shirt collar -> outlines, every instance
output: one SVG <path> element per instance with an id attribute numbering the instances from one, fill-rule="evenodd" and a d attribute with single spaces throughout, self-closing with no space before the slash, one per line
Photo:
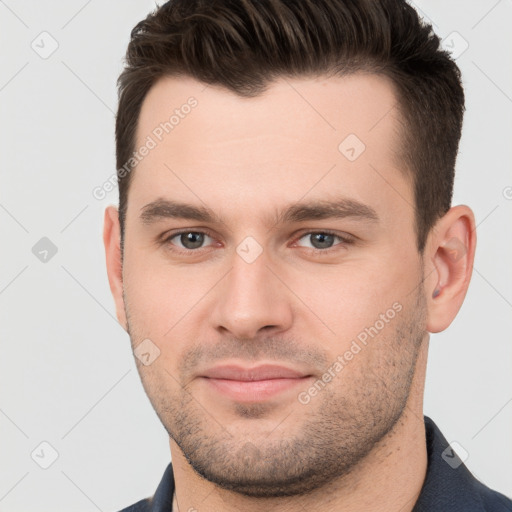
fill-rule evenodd
<path id="1" fill-rule="evenodd" d="M 435 510 L 458 510 L 466 512 L 483 511 L 484 509 L 477 487 L 478 482 L 463 463 L 457 454 L 451 447 L 433 420 L 424 415 L 428 461 L 427 471 L 422 490 L 412 512 L 423 512 Z"/>

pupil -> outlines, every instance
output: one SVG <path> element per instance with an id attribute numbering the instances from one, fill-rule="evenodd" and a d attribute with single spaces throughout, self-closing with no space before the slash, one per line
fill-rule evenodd
<path id="1" fill-rule="evenodd" d="M 202 243 L 203 243 L 204 235 L 200 233 L 191 232 L 189 233 L 185 233 L 181 235 L 181 242 L 184 247 L 191 249 L 201 247 Z"/>

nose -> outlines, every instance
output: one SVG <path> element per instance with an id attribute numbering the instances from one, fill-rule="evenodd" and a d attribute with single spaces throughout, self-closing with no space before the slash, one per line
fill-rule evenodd
<path id="1" fill-rule="evenodd" d="M 272 267 L 264 251 L 258 258 L 250 264 L 235 252 L 231 261 L 232 267 L 216 289 L 215 304 L 211 318 L 214 323 L 214 327 L 223 334 L 229 334 L 234 337 L 244 339 L 253 339 L 262 335 L 276 334 L 288 330 L 292 324 L 293 318 L 292 305 L 290 301 L 292 295 L 284 283 L 283 277 L 279 276 L 279 270 Z"/>

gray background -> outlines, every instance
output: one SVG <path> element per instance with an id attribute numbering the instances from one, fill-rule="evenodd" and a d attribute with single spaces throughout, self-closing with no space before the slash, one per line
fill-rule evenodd
<path id="1" fill-rule="evenodd" d="M 0 511 L 114 511 L 153 493 L 170 458 L 168 439 L 141 386 L 127 336 L 117 322 L 107 280 L 101 235 L 104 207 L 118 201 L 115 189 L 99 202 L 91 193 L 115 172 L 114 119 L 117 97 L 115 85 L 131 28 L 155 6 L 154 2 L 79 0 L 57 2 L 0 0 L 1 73 L 0 78 L 0 135 L 1 147 L 0 228 L 3 244 L 0 272 L 0 433 Z M 512 264 L 512 154 L 511 0 L 453 1 L 429 0 L 415 4 L 453 51 L 462 70 L 467 98 L 467 110 L 456 176 L 454 204 L 466 203 L 474 209 L 478 226 L 478 247 L 471 286 L 459 315 L 446 332 L 432 335 L 424 411 L 436 421 L 449 441 L 456 441 L 468 453 L 467 466 L 486 484 L 512 497 Z M 53 256 L 51 247 L 40 238 L 47 237 L 58 251 Z M 46 470 L 40 466 L 52 463 L 53 449 L 59 456 Z"/>

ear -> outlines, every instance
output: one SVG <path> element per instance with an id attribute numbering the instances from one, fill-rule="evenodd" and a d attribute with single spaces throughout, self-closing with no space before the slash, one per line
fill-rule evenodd
<path id="1" fill-rule="evenodd" d="M 120 228 L 118 210 L 116 207 L 111 205 L 106 208 L 104 216 L 104 222 L 103 239 L 105 248 L 107 272 L 111 291 L 114 299 L 116 310 L 116 315 L 122 327 L 127 331 L 127 324 L 123 296 L 123 286 L 122 267 L 120 243 Z"/>
<path id="2" fill-rule="evenodd" d="M 443 331 L 449 326 L 457 314 L 465 298 L 471 277 L 476 246 L 476 229 L 474 215 L 471 209 L 464 205 L 458 205 L 450 209 L 436 224 L 431 231 L 426 246 L 424 258 L 425 264 L 425 288 L 427 295 L 428 312 L 427 331 L 434 333 Z"/>

